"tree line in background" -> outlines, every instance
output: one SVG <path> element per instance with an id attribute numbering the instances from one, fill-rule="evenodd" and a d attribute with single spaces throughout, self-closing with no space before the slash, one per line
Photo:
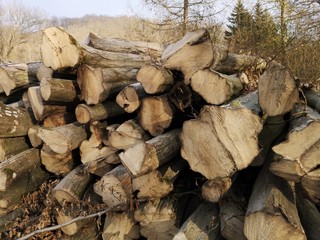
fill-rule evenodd
<path id="1" fill-rule="evenodd" d="M 0 62 L 12 61 L 21 62 L 37 61 L 40 59 L 39 50 L 41 42 L 41 29 L 50 26 L 61 26 L 65 28 L 80 41 L 91 31 L 102 37 L 117 37 L 135 40 L 154 41 L 168 43 L 178 40 L 187 32 L 197 28 L 204 27 L 209 30 L 214 43 L 228 44 L 231 52 L 258 55 L 269 60 L 276 60 L 291 69 L 296 76 L 304 81 L 320 82 L 320 70 L 319 66 L 320 58 L 320 1 L 314 0 L 258 0 L 254 2 L 247 0 L 237 0 L 231 7 L 226 5 L 226 1 L 216 0 L 143 0 L 144 10 L 150 12 L 153 18 L 143 18 L 136 16 L 130 16 L 115 17 L 88 15 L 81 18 L 55 18 L 47 19 L 44 13 L 38 9 L 29 8 L 16 1 L 12 1 L 8 4 L 0 4 Z"/>

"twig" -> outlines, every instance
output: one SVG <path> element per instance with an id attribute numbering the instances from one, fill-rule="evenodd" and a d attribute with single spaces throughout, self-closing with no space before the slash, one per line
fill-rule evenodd
<path id="1" fill-rule="evenodd" d="M 119 207 L 124 204 L 119 204 L 112 207 L 96 213 L 87 215 L 88 216 L 79 216 L 69 221 L 62 224 L 57 225 L 41 229 L 36 230 L 22 237 L 17 239 L 18 240 L 26 240 L 31 237 L 37 234 L 50 231 L 56 230 L 63 227 L 78 221 L 96 217 L 103 215 L 110 211 L 114 210 L 114 209 Z"/>

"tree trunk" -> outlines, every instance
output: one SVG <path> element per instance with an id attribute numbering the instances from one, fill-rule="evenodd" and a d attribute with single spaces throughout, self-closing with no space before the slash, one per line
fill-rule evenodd
<path id="1" fill-rule="evenodd" d="M 89 122 L 93 122 L 95 121 L 108 119 L 119 116 L 125 113 L 125 112 L 116 102 L 112 101 L 105 101 L 107 102 L 97 104 L 92 106 L 91 106 L 84 104 L 80 104 L 76 107 L 75 112 L 77 120 L 79 123 L 84 124 Z"/>
<path id="2" fill-rule="evenodd" d="M 83 126 L 82 126 L 75 122 L 70 124 L 64 125 L 59 127 L 51 128 L 46 129 L 44 128 L 39 129 L 38 134 L 38 135 L 54 152 L 62 154 L 69 152 L 76 148 L 80 146 L 81 142 L 87 139 L 87 134 Z"/>
<path id="3" fill-rule="evenodd" d="M 95 104 L 100 103 L 115 96 L 125 87 L 131 84 L 136 82 L 135 76 L 136 78 L 137 69 L 127 68 L 102 68 L 94 67 L 84 64 L 82 64 L 78 69 L 78 73 L 77 82 L 81 91 L 80 94 L 80 99 L 85 101 L 88 104 Z"/>
<path id="4" fill-rule="evenodd" d="M 272 62 L 270 65 L 260 77 L 259 80 L 258 90 L 259 94 L 259 103 L 264 113 L 270 116 L 282 115 L 286 113 L 291 111 L 295 104 L 298 100 L 298 89 L 295 82 L 294 78 L 290 74 L 288 70 L 279 64 Z"/>
<path id="5" fill-rule="evenodd" d="M 175 129 L 161 135 L 151 139 L 145 142 L 136 144 L 125 151 L 119 154 L 122 163 L 131 173 L 135 177 L 137 177 L 148 173 L 156 169 L 160 166 L 169 161 L 177 155 L 180 149 L 180 141 L 179 137 L 181 130 L 179 129 Z"/>
<path id="6" fill-rule="evenodd" d="M 0 141 L 0 162 L 2 162 L 11 157 L 15 155 L 28 149 L 30 148 L 26 142 L 26 141 L 25 137 L 17 137 L 13 138 L 1 138 Z"/>
<path id="7" fill-rule="evenodd" d="M 137 73 L 137 77 L 136 75 L 137 80 L 141 83 L 146 93 L 151 94 L 160 94 L 165 92 L 171 88 L 173 84 L 174 80 L 173 78 L 173 74 L 166 69 L 161 66 L 153 65 L 146 65 L 142 67 L 141 67 Z"/>
<path id="8" fill-rule="evenodd" d="M 29 126 L 30 127 L 34 125 L 33 124 L 32 119 L 30 114 L 27 110 L 20 108 L 15 108 L 9 107 L 4 104 L 0 101 L 0 118 L 1 122 L 0 127 L 0 137 L 11 137 L 26 136 L 28 131 Z"/>
<path id="9" fill-rule="evenodd" d="M 182 143 L 181 152 L 181 156 L 189 162 L 191 169 L 202 174 L 209 180 L 231 176 L 236 172 L 247 167 L 259 153 L 258 139 L 258 135 L 262 129 L 262 122 L 259 116 L 254 111 L 259 111 L 257 94 L 254 92 L 243 97 L 236 99 L 229 104 L 221 107 L 207 105 L 203 107 L 198 118 L 196 119 L 185 121 L 183 125 L 181 137 Z"/>
<path id="10" fill-rule="evenodd" d="M 141 99 L 147 96 L 147 94 L 141 84 L 142 83 L 134 83 L 127 86 L 120 91 L 116 98 L 116 100 L 117 104 L 123 108 L 127 113 L 132 113 L 134 112 L 140 107 L 141 103 Z"/>
<path id="11" fill-rule="evenodd" d="M 199 70 L 192 76 L 191 81 L 191 85 L 192 89 L 204 98 L 208 104 L 212 104 L 219 105 L 224 103 L 235 97 L 241 93 L 243 86 L 240 80 L 237 76 L 233 75 L 226 75 L 211 71 L 211 70 L 206 69 L 204 70 Z"/>
<path id="12" fill-rule="evenodd" d="M 188 85 L 193 74 L 197 71 L 203 69 L 208 68 L 212 65 L 213 59 L 213 46 L 208 32 L 204 29 L 200 29 L 195 31 L 187 33 L 182 39 L 168 46 L 164 51 L 162 55 L 163 66 L 169 69 L 181 71 L 184 75 L 184 80 L 186 85 Z"/>
<path id="13" fill-rule="evenodd" d="M 143 129 L 147 131 L 153 136 L 157 136 L 162 134 L 165 130 L 165 129 L 169 127 L 174 117 L 174 108 L 171 106 L 167 95 L 162 95 L 160 96 L 152 96 L 142 99 L 142 103 L 139 111 L 138 120 L 140 125 Z"/>

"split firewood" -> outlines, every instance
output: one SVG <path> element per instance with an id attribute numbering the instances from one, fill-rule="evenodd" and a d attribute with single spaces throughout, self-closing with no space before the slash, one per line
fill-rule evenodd
<path id="1" fill-rule="evenodd" d="M 209 201 L 215 203 L 219 202 L 219 201 L 226 192 L 228 191 L 232 184 L 232 179 L 229 177 L 221 177 L 223 178 L 218 178 L 210 180 L 207 180 L 202 186 L 201 192 L 204 200 Z"/>
<path id="2" fill-rule="evenodd" d="M 83 43 L 94 48 L 106 51 L 114 52 L 118 52 L 138 54 L 151 56 L 152 58 L 157 59 L 160 57 L 164 49 L 164 47 L 161 43 L 153 42 L 131 41 L 123 39 L 113 38 L 101 38 L 92 33 L 89 33 L 89 34 Z"/>
<path id="3" fill-rule="evenodd" d="M 272 163 L 270 168 L 273 173 L 290 181 L 300 182 L 303 176 L 316 169 L 319 165 L 319 161 L 320 153 L 319 149 L 320 143 L 320 114 L 310 108 L 306 108 L 302 105 L 297 105 L 294 110 L 293 118 L 295 118 L 291 124 L 291 129 L 287 137 L 287 140 L 273 147 L 273 151 L 279 155 L 276 159 L 276 161 Z"/>
<path id="4" fill-rule="evenodd" d="M 127 113 L 132 113 L 138 109 L 140 107 L 141 103 L 141 99 L 147 96 L 147 94 L 144 89 L 141 83 L 134 83 L 127 86 L 120 91 L 116 98 L 116 100 L 117 104 L 123 108 Z"/>
<path id="5" fill-rule="evenodd" d="M 165 48 L 161 58 L 163 62 L 163 66 L 169 69 L 181 71 L 184 75 L 184 80 L 186 85 L 188 85 L 193 74 L 197 71 L 203 69 L 208 68 L 212 65 L 213 59 L 213 46 L 208 31 L 204 29 L 200 29 L 195 31 L 187 33 L 182 39 L 173 44 L 172 44 Z"/>
<path id="6" fill-rule="evenodd" d="M 0 213 L 10 211 L 21 200 L 22 196 L 32 191 L 35 191 L 37 187 L 45 181 L 49 176 L 47 172 L 42 169 L 40 159 L 39 150 L 33 148 L 22 152 L 0 163 Z"/>
<path id="7" fill-rule="evenodd" d="M 77 82 L 81 91 L 79 98 L 84 101 L 88 104 L 97 104 L 102 102 L 115 96 L 125 87 L 131 84 L 136 82 L 135 76 L 136 78 L 137 69 L 127 68 L 95 68 L 88 65 L 83 64 L 78 68 L 77 77 Z"/>
<path id="8" fill-rule="evenodd" d="M 320 93 L 312 90 L 313 89 L 304 89 L 303 91 L 306 98 L 307 102 L 308 105 L 316 110 L 320 113 Z"/>
<path id="9" fill-rule="evenodd" d="M 320 201 L 319 195 L 320 191 L 320 169 L 318 168 L 316 168 L 316 169 L 309 172 L 302 177 L 301 182 L 301 186 L 302 188 L 305 192 L 310 200 L 319 205 Z"/>
<path id="10" fill-rule="evenodd" d="M 235 75 L 226 75 L 206 69 L 204 70 L 199 70 L 192 76 L 191 81 L 191 88 L 205 99 L 207 103 L 212 104 L 219 105 L 226 102 L 240 94 L 243 88 L 243 86 L 239 78 Z"/>
<path id="11" fill-rule="evenodd" d="M 117 154 L 113 154 L 111 155 L 110 155 L 106 158 L 99 159 L 94 161 L 90 161 L 90 162 L 85 164 L 85 171 L 86 171 L 94 175 L 101 177 L 116 167 L 118 165 L 110 163 L 111 162 L 113 162 L 120 161 L 119 157 Z"/>
<path id="12" fill-rule="evenodd" d="M 9 107 L 4 104 L 0 101 L 0 118 L 1 122 L 0 127 L 0 137 L 11 137 L 26 136 L 28 131 L 29 126 L 30 127 L 34 125 L 33 124 L 32 118 L 30 114 L 26 109 Z"/>
<path id="13" fill-rule="evenodd" d="M 264 113 L 270 116 L 282 115 L 286 113 L 291 111 L 294 106 L 297 102 L 299 97 L 298 90 L 294 78 L 286 68 L 275 62 L 272 62 L 268 68 L 265 71 L 259 78 L 258 93 L 259 91 L 259 103 Z"/>
<path id="14" fill-rule="evenodd" d="M 50 128 L 57 127 L 72 123 L 76 121 L 76 117 L 75 117 L 74 113 L 66 112 L 64 113 L 58 113 L 52 114 L 45 118 L 43 122 L 43 127 L 46 128 Z"/>
<path id="15" fill-rule="evenodd" d="M 183 224 L 180 229 L 178 233 L 177 232 L 172 240 L 193 239 L 219 239 L 220 234 L 219 223 L 219 213 L 217 205 L 209 202 L 203 201 Z"/>
<path id="16" fill-rule="evenodd" d="M 177 158 L 161 166 L 157 169 L 149 173 L 133 179 L 132 181 L 133 191 L 139 199 L 157 199 L 162 198 L 168 195 L 173 189 L 173 185 L 175 181 L 179 175 L 187 166 L 187 162 L 180 158 Z"/>
<path id="17" fill-rule="evenodd" d="M 174 82 L 173 74 L 162 66 L 152 65 L 146 65 L 142 67 L 141 67 L 137 73 L 136 78 L 142 85 L 147 94 L 160 94 L 165 92 L 171 88 Z"/>
<path id="18" fill-rule="evenodd" d="M 81 142 L 87 139 L 87 134 L 83 126 L 76 122 L 69 124 L 52 128 L 42 128 L 38 130 L 38 135 L 54 152 L 63 154 L 71 151 L 76 148 L 80 146 Z"/>
<path id="19" fill-rule="evenodd" d="M 84 171 L 84 167 L 83 165 L 79 165 L 66 175 L 52 190 L 52 195 L 62 206 L 65 202 L 68 203 L 72 203 L 77 201 L 81 199 L 83 194 L 92 178 L 90 174 Z"/>
<path id="20" fill-rule="evenodd" d="M 122 150 L 126 150 L 130 147 L 138 143 L 144 142 L 150 139 L 150 136 L 139 126 L 135 120 L 128 120 L 120 125 L 115 129 L 114 130 L 108 129 L 108 138 L 110 145 L 118 149 Z"/>
<path id="21" fill-rule="evenodd" d="M 42 39 L 41 52 L 42 60 L 45 66 L 50 67 L 54 70 L 69 68 L 74 68 L 80 64 L 88 64 L 95 67 L 110 68 L 138 68 L 153 60 L 151 56 L 133 53 L 128 50 L 127 52 L 117 52 L 100 50 L 86 45 L 81 45 L 69 34 L 62 28 L 55 27 L 51 27 L 44 30 Z"/>
<path id="22" fill-rule="evenodd" d="M 120 213 L 116 212 L 108 212 L 106 215 L 106 219 L 104 224 L 104 228 L 102 234 L 102 239 L 105 240 L 113 240 L 124 239 L 129 240 L 140 239 L 140 227 L 139 225 L 134 218 L 132 213 L 130 212 L 124 212 Z"/>
<path id="23" fill-rule="evenodd" d="M 15 155 L 28 149 L 29 149 L 29 145 L 26 142 L 26 141 L 25 137 L 16 137 L 12 138 L 0 138 L 0 162 L 2 162 L 11 157 Z"/>
<path id="24" fill-rule="evenodd" d="M 105 120 L 106 119 L 116 117 L 125 114 L 125 112 L 116 102 L 112 101 L 107 101 L 105 102 L 90 106 L 85 104 L 80 104 L 76 107 L 75 111 L 76 117 L 78 122 L 84 124 L 90 122 L 101 120 Z"/>
<path id="25" fill-rule="evenodd" d="M 292 185 L 288 182 L 281 178 L 272 174 L 269 170 L 270 160 L 273 157 L 271 153 L 268 157 L 268 162 L 264 166 L 255 182 L 247 210 L 244 225 L 244 233 L 247 239 L 306 239 L 304 231 L 299 218 L 297 209 L 295 204 L 296 200 Z"/>
<path id="26" fill-rule="evenodd" d="M 104 203 L 111 207 L 126 203 L 129 203 L 132 197 L 132 179 L 129 173 L 122 164 L 115 168 L 109 172 L 104 175 L 99 181 L 94 184 L 94 190 L 97 194 L 101 196 Z"/>
<path id="27" fill-rule="evenodd" d="M 44 103 L 41 94 L 39 85 L 34 87 L 32 87 L 28 88 L 28 98 L 30 102 L 34 116 L 36 120 L 40 121 L 44 119 L 48 116 L 57 113 L 65 113 L 67 110 L 67 106 L 63 105 L 51 105 Z"/>
<path id="28" fill-rule="evenodd" d="M 75 166 L 74 154 L 72 152 L 68 152 L 63 154 L 57 153 L 51 150 L 51 148 L 45 145 L 44 145 L 41 150 L 40 154 L 41 158 L 41 163 L 45 166 L 46 170 L 59 176 L 62 175 L 64 176 L 70 172 Z"/>
<path id="29" fill-rule="evenodd" d="M 77 87 L 75 82 L 71 80 L 52 78 L 43 78 L 40 83 L 40 90 L 42 98 L 46 101 L 57 102 L 73 102 L 77 100 Z"/>
<path id="30" fill-rule="evenodd" d="M 125 151 L 119 154 L 122 163 L 130 172 L 134 177 L 137 177 L 148 173 L 158 168 L 158 167 L 171 160 L 179 153 L 180 147 L 181 145 L 179 137 L 181 130 L 179 129 L 174 129 L 156 137 L 149 140 L 145 142 L 139 143 L 131 147 Z"/>
<path id="31" fill-rule="evenodd" d="M 22 64 L 1 64 L 0 67 L 0 93 L 4 92 L 8 97 L 12 92 L 12 90 L 16 89 L 20 87 L 29 85 L 36 82 L 37 81 L 36 76 L 36 71 L 38 67 L 39 67 L 41 63 L 39 62 L 32 62 L 34 63 Z"/>
<path id="32" fill-rule="evenodd" d="M 171 105 L 167 95 L 162 95 L 160 96 L 153 96 L 147 97 L 143 99 L 141 104 L 138 116 L 138 120 L 139 124 L 143 129 L 147 131 L 153 136 L 157 136 L 163 133 L 171 124 L 173 120 L 174 116 L 175 109 Z"/>
<path id="33" fill-rule="evenodd" d="M 258 139 L 258 135 L 262 129 L 262 121 L 258 115 L 259 111 L 258 99 L 256 91 L 252 93 L 234 100 L 230 104 L 219 107 L 206 105 L 202 108 L 200 114 L 197 119 L 185 121 L 183 125 L 181 137 L 182 144 L 181 151 L 181 156 L 188 161 L 191 168 L 195 171 L 200 173 L 210 180 L 217 178 L 231 177 L 236 172 L 249 166 L 259 152 Z"/>

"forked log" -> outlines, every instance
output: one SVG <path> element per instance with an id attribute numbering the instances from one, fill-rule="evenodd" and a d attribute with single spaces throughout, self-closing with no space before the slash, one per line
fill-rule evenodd
<path id="1" fill-rule="evenodd" d="M 142 99 L 142 103 L 139 111 L 138 118 L 139 125 L 145 130 L 149 132 L 153 136 L 157 136 L 163 133 L 165 129 L 169 127 L 173 120 L 175 110 L 171 105 L 167 95 L 163 95 L 159 96 L 152 96 Z"/>
<path id="2" fill-rule="evenodd" d="M 92 178 L 90 174 L 84 171 L 83 172 L 84 167 L 83 165 L 79 165 L 66 175 L 59 183 L 59 184 L 54 187 L 51 192 L 52 196 L 62 205 L 65 203 L 73 203 L 81 199 L 83 194 Z"/>
<path id="3" fill-rule="evenodd" d="M 213 46 L 208 31 L 204 29 L 200 29 L 195 31 L 187 33 L 182 39 L 166 47 L 162 55 L 161 59 L 164 67 L 169 69 L 181 71 L 184 75 L 184 81 L 186 85 L 188 85 L 193 74 L 197 71 L 203 69 L 208 68 L 212 65 L 213 59 Z"/>
<path id="4" fill-rule="evenodd" d="M 0 137 L 11 137 L 26 136 L 28 131 L 29 126 L 30 127 L 34 125 L 33 124 L 32 118 L 30 114 L 26 109 L 9 107 L 4 104 L 0 101 L 0 118 L 1 122 L 0 127 Z"/>
<path id="5" fill-rule="evenodd" d="M 15 155 L 28 149 L 29 149 L 29 145 L 26 142 L 26 141 L 25 137 L 15 137 L 13 138 L 1 138 L 0 141 L 0 162 L 2 162 L 11 157 Z"/>
<path id="6" fill-rule="evenodd" d="M 227 75 L 212 71 L 208 69 L 203 70 L 199 70 L 192 76 L 191 81 L 191 85 L 192 89 L 204 98 L 208 104 L 212 104 L 219 105 L 224 103 L 240 94 L 243 88 L 243 86 L 239 78 L 235 75 Z"/>
<path id="7" fill-rule="evenodd" d="M 147 94 L 160 94 L 165 92 L 171 88 L 174 82 L 173 74 L 162 66 L 152 65 L 146 65 L 142 67 L 141 67 L 137 73 L 136 78 L 142 85 Z"/>
<path id="8" fill-rule="evenodd" d="M 81 91 L 80 94 L 80 99 L 85 101 L 88 104 L 97 104 L 102 102 L 115 96 L 125 87 L 131 84 L 136 82 L 135 76 L 136 78 L 137 69 L 127 68 L 102 68 L 94 67 L 84 64 L 83 64 L 78 68 L 77 77 L 77 82 Z"/>
<path id="9" fill-rule="evenodd" d="M 141 99 L 147 96 L 147 94 L 144 89 L 141 83 L 134 83 L 127 86 L 120 91 L 116 98 L 116 100 L 117 104 L 123 108 L 127 113 L 132 113 L 138 109 L 140 107 L 141 103 Z"/>
<path id="10" fill-rule="evenodd" d="M 267 163 L 260 172 L 258 177 L 255 182 L 247 210 L 244 225 L 244 233 L 247 239 L 290 239 L 294 240 L 301 239 L 307 239 L 300 221 L 295 203 L 296 201 L 292 185 L 283 179 L 272 174 L 269 170 L 269 163 Z M 272 153 L 268 157 L 269 162 L 272 157 Z"/>
<path id="11" fill-rule="evenodd" d="M 76 148 L 80 146 L 81 142 L 85 140 L 87 138 L 87 134 L 83 126 L 76 122 L 69 124 L 53 128 L 43 128 L 39 129 L 38 134 L 38 135 L 54 152 L 62 154 L 69 152 Z"/>
<path id="12" fill-rule="evenodd" d="M 84 104 L 80 104 L 76 107 L 75 111 L 76 117 L 78 122 L 83 124 L 100 120 L 104 120 L 110 118 L 116 117 L 126 113 L 125 112 L 116 102 L 112 101 L 105 101 L 107 102 L 97 104 L 92 106 L 91 106 Z"/>
<path id="13" fill-rule="evenodd" d="M 220 234 L 219 223 L 219 211 L 217 205 L 209 202 L 203 201 L 183 224 L 180 229 L 178 233 L 176 233 L 172 240 L 202 239 L 208 240 L 213 239 L 219 239 Z"/>
<path id="14" fill-rule="evenodd" d="M 178 154 L 181 145 L 179 137 L 181 130 L 179 129 L 174 129 L 156 137 L 149 140 L 145 142 L 136 144 L 125 151 L 119 154 L 122 163 L 130 172 L 134 177 L 137 177 L 148 173 L 158 168 L 158 167 L 171 160 Z"/>
<path id="15" fill-rule="evenodd" d="M 129 240 L 140 239 L 140 227 L 139 225 L 134 218 L 132 213 L 130 212 L 124 212 L 120 213 L 114 212 L 110 212 L 106 214 L 106 219 L 104 224 L 104 228 L 102 234 L 102 239 L 105 240 L 113 240 L 124 239 Z"/>
<path id="16" fill-rule="evenodd" d="M 259 78 L 258 92 L 259 94 L 259 103 L 264 113 L 270 116 L 282 115 L 286 113 L 291 111 L 297 101 L 299 96 L 297 87 L 294 78 L 286 68 L 275 62 L 272 62 L 265 71 Z"/>
<path id="17" fill-rule="evenodd" d="M 259 113 L 259 106 L 256 91 L 243 97 L 239 97 L 229 104 L 220 107 L 207 105 L 202 108 L 199 117 L 196 119 L 185 121 L 183 125 L 181 137 L 182 144 L 181 151 L 181 156 L 188 161 L 191 168 L 195 171 L 200 173 L 210 180 L 217 178 L 231 177 L 236 172 L 249 166 L 254 159 L 258 154 L 260 150 L 258 144 L 258 135 L 262 129 L 262 121 L 257 113 Z"/>

